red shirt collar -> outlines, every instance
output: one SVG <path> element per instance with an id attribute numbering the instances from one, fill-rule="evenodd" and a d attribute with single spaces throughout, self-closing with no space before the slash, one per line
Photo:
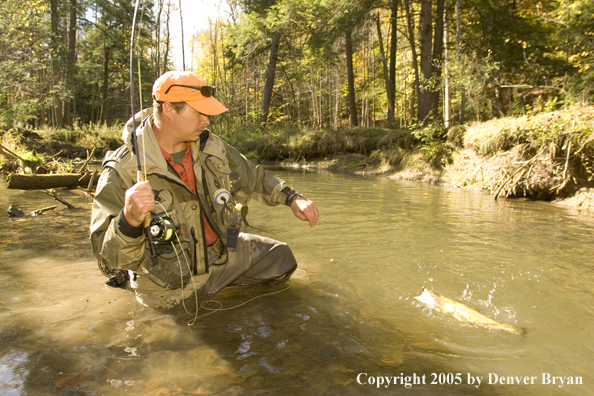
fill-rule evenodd
<path id="1" fill-rule="evenodd" d="M 188 141 L 186 151 L 182 160 L 183 166 L 175 162 L 170 154 L 161 147 L 161 150 L 165 158 L 169 165 L 171 165 L 186 186 L 196 194 L 197 194 L 195 177 L 194 176 L 192 156 L 190 143 Z"/>

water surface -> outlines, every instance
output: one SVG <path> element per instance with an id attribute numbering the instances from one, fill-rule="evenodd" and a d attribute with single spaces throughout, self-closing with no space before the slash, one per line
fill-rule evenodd
<path id="1" fill-rule="evenodd" d="M 592 387 L 594 308 L 593 215 L 528 200 L 494 200 L 486 194 L 375 177 L 278 171 L 279 176 L 317 203 L 321 214 L 320 224 L 313 228 L 295 218 L 287 207 L 268 208 L 257 203 L 250 204 L 249 227 L 243 231 L 269 236 L 290 243 L 301 267 L 285 288 L 227 289 L 213 302 L 198 310 L 191 300 L 185 307 L 166 312 L 139 306 L 129 291 L 107 288 L 96 266 L 88 237 L 90 201 L 78 191 L 62 191 L 61 195 L 80 209 L 69 211 L 63 206 L 42 216 L 13 219 L 0 215 L 0 394 L 5 395 L 311 395 L 415 394 L 424 395 L 585 395 Z M 525 334 L 517 335 L 466 325 L 424 307 L 413 298 L 424 288 L 462 302 L 499 321 L 521 327 Z M 52 198 L 40 192 L 11 191 L 0 183 L 0 209 L 16 203 L 25 213 L 54 204 Z M 408 388 L 391 384 L 389 388 L 358 384 L 379 376 L 403 377 L 425 375 L 426 383 Z M 500 377 L 538 377 L 534 385 L 488 385 L 489 375 Z M 580 379 L 585 385 L 541 385 L 543 373 Z M 471 377 L 483 377 L 481 385 L 467 383 Z M 459 372 L 461 384 L 447 384 Z"/>

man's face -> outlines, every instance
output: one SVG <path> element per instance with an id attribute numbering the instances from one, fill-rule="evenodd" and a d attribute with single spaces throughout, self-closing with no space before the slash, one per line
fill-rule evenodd
<path id="1" fill-rule="evenodd" d="M 197 141 L 201 133 L 210 123 L 208 116 L 200 113 L 190 106 L 186 104 L 179 113 L 172 109 L 171 117 L 172 125 L 174 130 L 172 132 L 176 134 L 180 141 Z"/>

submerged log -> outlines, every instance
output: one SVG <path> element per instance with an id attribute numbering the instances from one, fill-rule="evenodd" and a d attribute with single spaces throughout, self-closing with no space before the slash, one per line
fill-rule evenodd
<path id="1" fill-rule="evenodd" d="M 87 173 L 83 175 L 79 174 L 44 174 L 46 175 L 21 174 L 13 173 L 8 176 L 8 183 L 7 187 L 11 189 L 31 190 L 36 189 L 67 188 L 74 188 L 80 185 L 86 187 L 88 186 L 92 176 L 92 173 Z"/>

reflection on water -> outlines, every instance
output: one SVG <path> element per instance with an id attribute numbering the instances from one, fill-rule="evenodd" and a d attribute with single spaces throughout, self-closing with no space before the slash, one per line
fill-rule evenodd
<path id="1" fill-rule="evenodd" d="M 316 202 L 323 217 L 314 229 L 294 218 L 286 207 L 267 208 L 254 202 L 250 208 L 250 228 L 245 230 L 289 242 L 301 266 L 286 290 L 262 286 L 252 289 L 227 289 L 197 314 L 202 315 L 219 306 L 223 309 L 202 317 L 191 327 L 187 325 L 196 311 L 195 303 L 166 313 L 137 305 L 130 291 L 107 288 L 90 251 L 88 232 L 90 204 L 85 196 L 71 190 L 61 195 L 80 209 L 69 211 L 62 207 L 38 217 L 11 219 L 0 216 L 0 389 L 1 395 L 184 395 L 325 394 L 348 395 L 399 393 L 404 385 L 381 387 L 358 384 L 357 378 L 413 376 L 426 376 L 426 385 L 413 385 L 406 393 L 428 395 L 531 395 L 586 394 L 592 383 L 594 310 L 593 223 L 591 214 L 557 208 L 545 203 L 521 200 L 493 201 L 490 195 L 385 179 L 320 173 L 278 172 L 289 184 Z M 459 301 L 500 322 L 512 324 L 526 330 L 522 336 L 462 324 L 423 307 L 414 298 L 424 287 Z M 41 192 L 8 191 L 0 184 L 0 209 L 15 203 L 26 213 L 53 204 L 52 199 Z M 537 377 L 536 385 L 488 385 L 489 373 L 502 377 Z M 543 375 L 580 377 L 584 385 L 539 385 Z M 447 374 L 461 373 L 462 384 L 447 384 Z M 467 383 L 474 377 L 482 377 L 481 385 Z"/>

